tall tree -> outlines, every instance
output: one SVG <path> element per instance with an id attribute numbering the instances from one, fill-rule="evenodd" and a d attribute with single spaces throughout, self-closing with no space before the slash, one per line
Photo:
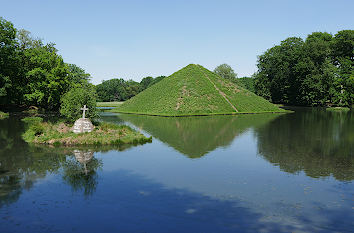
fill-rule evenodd
<path id="1" fill-rule="evenodd" d="M 337 33 L 334 37 L 330 33 L 316 32 L 309 35 L 304 42 L 301 38 L 292 37 L 282 41 L 280 45 L 275 46 L 269 49 L 262 55 L 258 59 L 258 70 L 255 76 L 255 83 L 256 93 L 276 103 L 282 103 L 294 105 L 319 105 L 323 106 L 329 104 L 352 106 L 354 97 L 353 68 L 353 45 L 354 41 L 353 30 L 345 30 Z"/>
<path id="2" fill-rule="evenodd" d="M 74 87 L 82 87 L 88 84 L 90 77 L 83 69 L 71 64 L 66 64 L 58 53 L 53 43 L 44 44 L 42 40 L 32 37 L 30 32 L 22 29 L 17 31 L 11 22 L 5 20 L 0 17 L 0 105 L 11 105 L 27 107 L 33 105 L 48 110 L 59 111 L 60 103 L 60 97 Z"/>
<path id="3" fill-rule="evenodd" d="M 231 67 L 227 64 L 221 64 L 214 69 L 214 73 L 215 73 L 222 77 L 223 78 L 228 79 L 232 81 L 234 81 L 237 77 L 237 75 Z"/>
<path id="4" fill-rule="evenodd" d="M 342 30 L 335 35 L 333 39 L 332 50 L 332 54 L 334 63 L 338 68 L 338 79 L 336 79 L 335 87 L 337 91 L 337 96 L 338 100 L 341 105 L 347 105 L 352 106 L 354 103 L 354 30 Z"/>
<path id="5" fill-rule="evenodd" d="M 14 70 L 16 58 L 16 30 L 11 22 L 7 21 L 0 17 L 0 103 L 4 103 L 8 100 L 7 95 L 8 97 L 8 90 L 12 87 L 11 79 L 14 75 Z"/>

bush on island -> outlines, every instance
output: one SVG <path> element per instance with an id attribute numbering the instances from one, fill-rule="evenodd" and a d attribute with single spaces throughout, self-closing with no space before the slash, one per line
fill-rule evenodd
<path id="1" fill-rule="evenodd" d="M 96 106 L 96 93 L 93 85 L 88 85 L 88 86 L 77 88 L 72 89 L 64 95 L 61 99 L 61 106 L 60 111 L 61 115 L 71 121 L 75 121 L 83 115 L 81 109 L 85 104 L 89 110 L 86 113 L 86 117 L 93 119 L 98 117 L 98 112 Z"/>

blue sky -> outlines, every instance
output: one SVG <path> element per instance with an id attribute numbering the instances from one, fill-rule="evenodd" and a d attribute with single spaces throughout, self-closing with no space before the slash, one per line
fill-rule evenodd
<path id="1" fill-rule="evenodd" d="M 220 64 L 226 63 L 232 66 L 239 77 L 252 75 L 256 70 L 257 57 L 269 48 L 290 36 L 306 37 L 309 33 L 316 31 L 325 31 L 333 34 L 342 29 L 354 29 L 354 0 L 305 0 L 223 1 L 193 0 L 167 1 L 148 0 L 112 1 L 107 0 L 93 1 L 70 1 L 0 0 L 0 16 L 14 23 L 15 27 L 31 31 L 34 36 L 42 38 L 47 42 L 54 42 L 65 62 L 77 64 L 93 76 L 92 82 L 96 84 L 112 78 L 121 78 L 139 81 L 146 76 L 168 75 L 191 63 L 200 64 L 211 70 Z"/>

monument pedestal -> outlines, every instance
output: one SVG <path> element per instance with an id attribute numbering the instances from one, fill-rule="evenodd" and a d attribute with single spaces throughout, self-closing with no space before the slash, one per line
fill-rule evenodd
<path id="1" fill-rule="evenodd" d="M 81 118 L 77 120 L 76 120 L 72 129 L 73 132 L 76 133 L 81 133 L 92 132 L 94 128 L 94 127 L 90 119 L 86 118 Z"/>

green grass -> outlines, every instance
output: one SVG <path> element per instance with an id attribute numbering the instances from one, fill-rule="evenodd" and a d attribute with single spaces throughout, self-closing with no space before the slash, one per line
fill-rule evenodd
<path id="1" fill-rule="evenodd" d="M 119 102 L 120 101 L 117 101 L 113 102 L 97 102 L 97 107 L 117 107 L 124 103 L 123 101 Z"/>
<path id="2" fill-rule="evenodd" d="M 128 100 L 112 111 L 116 112 L 165 116 L 181 116 L 204 115 L 236 114 L 243 113 L 285 112 L 285 110 L 281 109 L 264 99 L 241 87 L 227 80 L 223 79 L 212 72 L 199 65 L 191 64 L 168 77 Z"/>
<path id="3" fill-rule="evenodd" d="M 9 115 L 9 113 L 7 113 L 0 111 L 0 119 L 4 119 L 8 117 Z"/>
<path id="4" fill-rule="evenodd" d="M 346 107 L 329 107 L 331 108 L 326 108 L 327 111 L 341 111 L 345 112 L 350 111 L 350 108 Z"/>
<path id="5" fill-rule="evenodd" d="M 26 123 L 26 131 L 22 136 L 25 141 L 31 143 L 58 145 L 112 145 L 135 144 L 141 144 L 151 142 L 152 138 L 148 138 L 128 126 L 122 125 L 117 125 L 110 123 L 102 123 L 89 133 L 76 134 L 71 131 L 70 126 L 62 122 L 55 123 L 45 122 L 40 118 L 36 117 L 29 117 L 22 120 Z"/>

